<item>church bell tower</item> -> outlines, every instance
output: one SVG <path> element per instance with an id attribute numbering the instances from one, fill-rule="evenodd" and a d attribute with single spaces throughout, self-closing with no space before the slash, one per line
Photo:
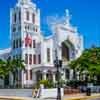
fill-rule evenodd
<path id="1" fill-rule="evenodd" d="M 11 41 L 12 53 L 11 51 L 12 58 L 14 58 L 18 57 L 24 60 L 26 71 L 27 72 L 21 71 L 23 72 L 19 72 L 19 80 L 21 81 L 22 85 L 28 86 L 29 85 L 33 84 L 32 81 L 32 65 L 34 64 L 32 58 L 36 59 L 34 55 L 36 55 L 36 44 L 38 44 L 39 43 L 38 38 L 40 35 L 40 11 L 33 2 L 30 1 L 32 0 L 18 0 L 18 1 L 15 7 L 11 9 L 10 14 L 10 29 L 11 37 Z"/>

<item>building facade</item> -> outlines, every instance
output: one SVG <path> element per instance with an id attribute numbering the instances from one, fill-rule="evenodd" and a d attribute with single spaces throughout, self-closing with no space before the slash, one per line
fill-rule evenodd
<path id="1" fill-rule="evenodd" d="M 11 43 L 11 47 L 8 51 L 9 52 L 2 53 L 2 50 L 0 52 L 0 57 L 2 58 L 6 55 L 7 57 L 5 58 L 6 60 L 9 55 L 12 59 L 18 57 L 24 60 L 25 67 L 26 71 L 19 72 L 18 76 L 22 86 L 31 86 L 36 83 L 40 80 L 44 79 L 44 80 L 48 79 L 54 81 L 52 82 L 56 82 L 56 69 L 54 66 L 55 54 L 55 50 L 57 50 L 57 52 L 58 58 L 62 60 L 63 62 L 63 67 L 61 71 L 62 73 L 62 79 L 65 80 L 71 80 L 77 76 L 78 75 L 74 75 L 72 69 L 71 71 L 68 65 L 68 63 L 72 60 L 78 58 L 81 54 L 83 50 L 83 37 L 79 35 L 79 34 L 76 27 L 73 27 L 70 23 L 70 16 L 68 10 L 66 10 L 66 16 L 64 23 L 58 23 L 54 25 L 53 24 L 53 28 L 52 35 L 45 37 L 42 33 L 40 23 L 40 9 L 30 0 L 18 0 L 15 7 L 11 9 L 10 14 L 10 23 Z M 10 80 L 13 80 L 13 77 L 10 77 Z M 11 85 L 14 82 L 10 82 Z M 7 50 L 3 50 L 3 51 L 7 51 Z"/>

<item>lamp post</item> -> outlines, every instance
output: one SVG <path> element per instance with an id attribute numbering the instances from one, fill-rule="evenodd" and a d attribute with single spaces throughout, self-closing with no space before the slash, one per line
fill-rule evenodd
<path id="1" fill-rule="evenodd" d="M 55 55 L 54 66 L 56 67 L 57 71 L 57 100 L 61 100 L 61 90 L 60 87 L 61 89 L 60 82 L 61 76 L 60 69 L 62 66 L 62 61 L 58 59 L 57 52 L 57 50 L 55 50 Z"/>

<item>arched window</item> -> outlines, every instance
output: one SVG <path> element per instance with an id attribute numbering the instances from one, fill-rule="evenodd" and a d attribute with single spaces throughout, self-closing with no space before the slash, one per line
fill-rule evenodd
<path id="1" fill-rule="evenodd" d="M 36 64 L 36 55 L 34 53 L 33 58 L 33 64 Z"/>
<path id="2" fill-rule="evenodd" d="M 19 47 L 21 47 L 21 37 L 19 40 Z"/>
<path id="3" fill-rule="evenodd" d="M 28 80 L 28 70 L 26 70 L 26 80 Z"/>
<path id="4" fill-rule="evenodd" d="M 30 70 L 30 80 L 32 80 L 32 70 Z"/>
<path id="5" fill-rule="evenodd" d="M 18 31 L 21 31 L 21 25 L 18 26 Z"/>
<path id="6" fill-rule="evenodd" d="M 19 11 L 19 21 L 21 21 L 21 11 Z"/>
<path id="7" fill-rule="evenodd" d="M 25 64 L 28 64 L 28 54 L 25 54 Z"/>
<path id="8" fill-rule="evenodd" d="M 32 44 L 29 44 L 30 49 L 32 46 Z"/>
<path id="9" fill-rule="evenodd" d="M 63 41 L 62 46 L 62 60 L 65 61 L 69 61 L 70 59 L 70 55 L 69 48 Z"/>
<path id="10" fill-rule="evenodd" d="M 18 48 L 18 42 L 19 42 L 17 38 L 16 43 L 16 48 Z"/>
<path id="11" fill-rule="evenodd" d="M 38 32 L 38 28 L 36 26 L 35 32 Z"/>
<path id="12" fill-rule="evenodd" d="M 35 22 L 35 14 L 33 12 L 32 17 L 32 21 L 34 25 Z"/>
<path id="13" fill-rule="evenodd" d="M 12 32 L 16 32 L 16 27 L 14 25 L 12 28 Z"/>
<path id="14" fill-rule="evenodd" d="M 50 48 L 47 48 L 47 62 L 50 62 Z"/>
<path id="15" fill-rule="evenodd" d="M 13 40 L 13 49 L 15 49 L 15 40 Z"/>
<path id="16" fill-rule="evenodd" d="M 29 63 L 31 66 L 32 62 L 32 54 L 30 54 L 29 57 Z"/>
<path id="17" fill-rule="evenodd" d="M 38 64 L 41 64 L 41 55 L 39 53 L 38 58 Z"/>
<path id="18" fill-rule="evenodd" d="M 33 41 L 33 48 L 37 47 L 36 46 L 36 43 L 34 39 Z"/>
<path id="19" fill-rule="evenodd" d="M 14 13 L 13 20 L 14 23 L 16 23 L 16 13 Z"/>
<path id="20" fill-rule="evenodd" d="M 29 17 L 30 17 L 29 11 L 27 11 L 26 14 L 26 20 L 29 21 Z"/>

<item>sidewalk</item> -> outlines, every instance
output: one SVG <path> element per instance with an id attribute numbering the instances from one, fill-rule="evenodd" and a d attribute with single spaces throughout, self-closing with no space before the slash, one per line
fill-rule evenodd
<path id="1" fill-rule="evenodd" d="M 100 94 L 98 93 L 97 95 L 96 93 L 91 94 L 91 97 L 90 96 L 86 96 L 86 94 L 81 94 L 79 95 L 79 94 L 76 94 L 76 95 L 67 95 L 63 97 L 63 100 L 67 100 L 67 99 L 70 99 L 71 100 L 72 99 L 72 100 L 75 100 L 76 99 L 77 100 L 77 98 L 91 98 L 91 99 L 88 99 L 88 100 L 94 100 L 95 98 L 96 100 L 100 100 L 100 98 L 96 99 L 97 97 L 100 97 Z M 87 100 L 87 99 L 86 100 Z"/>
<path id="2" fill-rule="evenodd" d="M 13 99 L 14 100 L 37 100 L 32 98 L 33 97 L 22 97 L 10 96 L 0 96 L 0 100 L 3 99 L 7 100 L 5 99 L 9 100 Z"/>
<path id="3" fill-rule="evenodd" d="M 56 100 L 56 98 L 37 98 L 38 99 L 32 98 L 32 97 L 0 96 L 0 98 L 1 100 L 6 100 L 7 99 L 7 100 Z M 81 95 L 77 94 L 76 95 L 66 95 L 66 96 L 62 97 L 62 100 L 75 100 L 76 99 L 77 100 L 77 98 L 84 98 L 84 97 L 89 97 L 89 96 L 87 96 L 85 94 L 81 94 Z M 98 96 L 100 97 L 100 94 L 93 94 L 91 95 L 91 99 L 88 99 L 88 100 L 100 100 L 100 98 L 97 99 L 95 99 Z M 94 98 L 94 99 L 93 99 Z"/>

